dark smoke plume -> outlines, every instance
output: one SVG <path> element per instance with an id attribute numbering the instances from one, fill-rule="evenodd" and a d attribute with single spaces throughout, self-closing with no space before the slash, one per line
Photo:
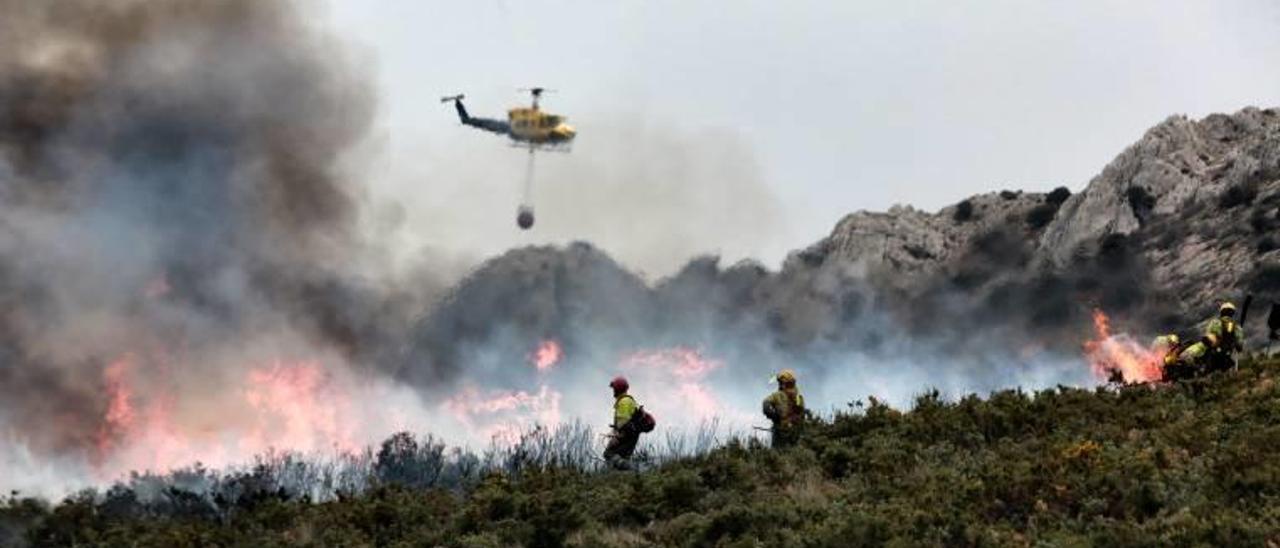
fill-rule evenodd
<path id="1" fill-rule="evenodd" d="M 175 377 L 205 376 L 214 383 L 220 373 L 210 356 L 226 352 L 252 334 L 284 330 L 369 364 L 404 308 L 354 266 L 373 254 L 356 231 L 361 194 L 343 173 L 344 154 L 364 137 L 373 115 L 372 91 L 332 39 L 307 26 L 305 15 L 293 3 L 250 0 L 72 1 L 42 2 L 2 0 L 0 23 L 0 402 L 0 417 L 37 451 L 53 453 L 82 449 L 100 434 L 105 402 L 100 371 L 124 352 L 145 353 L 161 347 L 181 363 Z"/>

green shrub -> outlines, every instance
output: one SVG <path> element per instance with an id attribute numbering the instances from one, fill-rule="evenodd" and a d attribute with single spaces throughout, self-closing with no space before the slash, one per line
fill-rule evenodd
<path id="1" fill-rule="evenodd" d="M 820 457 L 823 471 L 828 478 L 839 479 L 847 476 L 854 471 L 857 455 L 853 449 L 842 445 L 829 445 L 823 449 Z"/>
<path id="2" fill-rule="evenodd" d="M 657 514 L 664 516 L 672 516 L 696 509 L 699 501 L 705 496 L 707 491 L 703 486 L 700 477 L 693 470 L 677 470 L 671 473 L 663 475 L 660 480 L 661 500 L 661 505 Z"/>

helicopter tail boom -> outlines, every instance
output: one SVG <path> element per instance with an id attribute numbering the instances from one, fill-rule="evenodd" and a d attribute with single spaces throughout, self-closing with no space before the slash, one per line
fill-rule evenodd
<path id="1" fill-rule="evenodd" d="M 442 97 L 440 102 L 447 102 L 451 101 L 454 103 L 459 119 L 462 124 L 495 133 L 510 135 L 511 130 L 509 122 L 494 119 L 475 117 L 470 116 L 462 101 L 464 95 L 460 94 L 458 95 Z"/>

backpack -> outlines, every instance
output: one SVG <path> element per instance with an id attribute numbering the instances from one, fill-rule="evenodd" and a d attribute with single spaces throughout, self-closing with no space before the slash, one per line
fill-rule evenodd
<path id="1" fill-rule="evenodd" d="M 633 414 L 629 422 L 629 426 L 636 432 L 641 433 L 648 433 L 653 431 L 656 426 L 656 421 L 653 415 L 645 410 L 643 406 L 639 406 Z"/>

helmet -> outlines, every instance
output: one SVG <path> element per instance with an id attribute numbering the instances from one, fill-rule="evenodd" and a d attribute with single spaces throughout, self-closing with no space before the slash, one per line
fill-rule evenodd
<path id="1" fill-rule="evenodd" d="M 1219 316 L 1227 316 L 1229 317 L 1234 315 L 1236 311 L 1236 306 L 1231 302 L 1227 301 L 1222 303 L 1219 308 Z"/>
<path id="2" fill-rule="evenodd" d="M 779 383 L 794 383 L 796 380 L 796 376 L 794 371 L 790 369 L 785 369 L 778 374 L 776 378 Z"/>
<path id="3" fill-rule="evenodd" d="M 609 382 L 609 386 L 613 389 L 618 392 L 626 392 L 629 388 L 629 384 L 626 378 L 622 376 L 617 376 Z"/>

